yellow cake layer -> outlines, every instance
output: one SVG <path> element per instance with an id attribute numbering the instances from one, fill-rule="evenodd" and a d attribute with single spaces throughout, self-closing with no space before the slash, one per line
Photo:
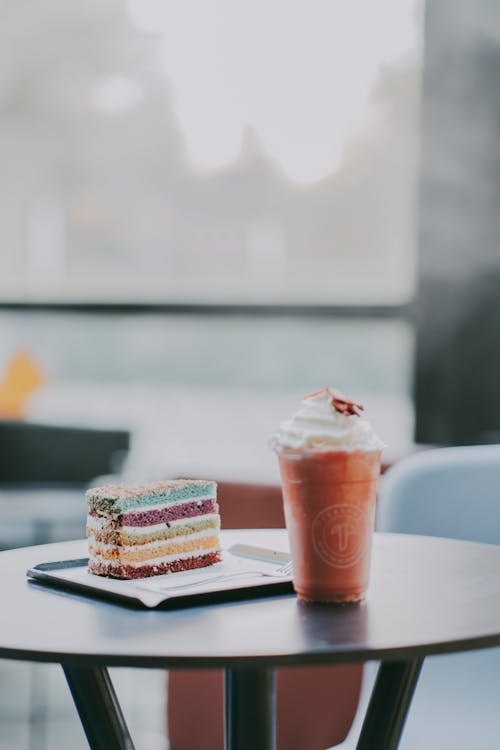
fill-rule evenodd
<path id="1" fill-rule="evenodd" d="M 118 526 L 114 527 L 109 523 L 101 526 L 87 525 L 87 536 L 95 542 L 111 545 L 131 546 L 137 544 L 146 544 L 157 541 L 168 540 L 209 529 L 220 530 L 220 518 L 218 514 L 211 514 L 185 519 L 169 524 L 161 523 L 146 527 L 128 527 Z"/>
<path id="2" fill-rule="evenodd" d="M 206 551 L 219 547 L 219 537 L 217 535 L 193 539 L 189 538 L 182 542 L 170 542 L 160 543 L 153 546 L 138 545 L 127 548 L 111 546 L 105 547 L 98 544 L 94 546 L 92 538 L 89 539 L 89 551 L 90 555 L 98 555 L 100 558 L 120 561 L 121 563 L 146 561 L 159 557 L 194 551 Z"/>

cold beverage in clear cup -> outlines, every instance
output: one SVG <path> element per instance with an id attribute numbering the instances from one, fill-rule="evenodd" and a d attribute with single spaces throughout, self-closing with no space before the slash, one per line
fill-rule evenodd
<path id="1" fill-rule="evenodd" d="M 375 516 L 377 484 L 380 471 L 380 451 L 362 452 L 329 451 L 305 454 L 283 451 L 279 455 L 286 523 L 292 555 L 294 588 L 301 600 L 346 602 L 361 600 L 368 585 L 371 555 L 371 547 Z"/>
<path id="2" fill-rule="evenodd" d="M 373 431 L 368 421 L 361 416 L 362 406 L 351 401 L 334 389 L 325 388 L 305 397 L 297 413 L 280 425 L 280 430 L 273 437 L 273 446 L 278 455 L 283 489 L 284 510 L 292 557 L 294 587 L 300 599 L 321 602 L 352 602 L 361 600 L 368 586 L 376 505 L 377 488 L 383 444 Z"/>

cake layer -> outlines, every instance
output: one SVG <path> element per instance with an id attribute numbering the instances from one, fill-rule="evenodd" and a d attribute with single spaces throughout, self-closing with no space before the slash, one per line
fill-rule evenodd
<path id="1" fill-rule="evenodd" d="M 218 513 L 212 513 L 186 519 L 182 518 L 173 521 L 146 526 L 121 526 L 117 523 L 102 517 L 94 517 L 90 516 L 87 520 L 87 537 L 95 542 L 120 546 L 133 545 L 139 545 L 151 542 L 183 536 L 205 530 L 210 528 L 218 530 L 220 526 L 220 517 Z"/>
<path id="2" fill-rule="evenodd" d="M 168 480 L 149 484 L 131 485 L 108 485 L 103 487 L 89 489 L 86 494 L 89 510 L 111 515 L 123 514 L 128 511 L 166 505 L 174 502 L 216 497 L 216 482 L 204 480 Z"/>
<path id="3" fill-rule="evenodd" d="M 165 563 L 170 563 L 178 559 L 183 560 L 191 557 L 202 556 L 207 552 L 205 551 L 200 551 L 200 556 L 190 551 L 188 552 L 180 553 L 171 555 L 167 555 L 161 558 L 154 559 L 154 564 Z M 90 559 L 97 561 L 109 563 L 111 565 L 116 566 L 120 566 L 121 564 L 119 560 L 108 560 L 104 558 L 97 552 L 90 554 Z M 134 567 L 143 565 L 143 562 L 139 562 L 135 563 L 128 563 Z M 210 552 L 221 551 L 219 546 Z"/>
<path id="4" fill-rule="evenodd" d="M 152 576 L 184 571 L 208 566 L 216 563 L 221 560 L 221 553 L 219 549 L 208 553 L 194 556 L 192 555 L 181 559 L 177 557 L 170 560 L 157 560 L 154 564 L 148 563 L 138 565 L 122 564 L 91 557 L 89 559 L 89 570 L 94 574 L 123 579 L 137 579 Z"/>
<path id="5" fill-rule="evenodd" d="M 133 511 L 122 516 L 122 524 L 125 526 L 142 526 L 150 524 L 173 521 L 177 519 L 193 517 L 203 514 L 219 513 L 219 507 L 215 497 L 207 499 L 203 499 L 166 506 L 144 511 Z"/>
<path id="6" fill-rule="evenodd" d="M 90 536 L 88 540 L 89 546 L 89 556 L 98 556 L 106 560 L 116 560 L 122 563 L 129 563 L 140 562 L 168 556 L 178 556 L 190 552 L 204 551 L 219 547 L 219 538 L 212 528 L 208 530 L 190 534 L 179 539 L 145 543 L 140 545 L 120 546 L 98 542 Z"/>
<path id="7" fill-rule="evenodd" d="M 172 501 L 164 504 L 150 505 L 141 505 L 140 509 L 129 511 L 125 513 L 108 513 L 103 511 L 99 511 L 89 507 L 88 512 L 89 516 L 101 518 L 104 517 L 110 520 L 115 521 L 123 525 L 146 525 L 151 522 L 151 519 L 168 520 L 174 520 L 182 515 L 198 515 L 203 512 L 213 512 L 212 509 L 219 510 L 215 496 L 211 495 L 206 497 L 200 497 L 195 500 L 182 500 Z M 135 523 L 137 519 L 140 523 Z"/>

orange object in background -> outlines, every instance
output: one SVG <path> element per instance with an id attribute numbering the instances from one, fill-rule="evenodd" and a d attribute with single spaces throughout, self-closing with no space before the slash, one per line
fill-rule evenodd
<path id="1" fill-rule="evenodd" d="M 12 358 L 8 366 L 3 379 L 0 383 L 0 418 L 12 420 L 20 420 L 24 418 L 24 408 L 28 396 L 36 390 L 44 380 L 43 373 L 32 358 L 26 353 L 17 353 Z"/>

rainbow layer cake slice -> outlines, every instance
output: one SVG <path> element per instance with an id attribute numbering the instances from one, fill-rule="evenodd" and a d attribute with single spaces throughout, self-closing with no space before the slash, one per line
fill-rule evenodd
<path id="1" fill-rule="evenodd" d="M 181 571 L 207 566 L 222 560 L 219 535 L 220 518 L 216 495 L 216 482 L 200 480 L 171 480 L 142 485 L 113 485 L 90 489 L 86 494 L 88 504 L 87 533 L 89 553 L 89 571 L 96 574 L 126 579 L 132 579 Z"/>

